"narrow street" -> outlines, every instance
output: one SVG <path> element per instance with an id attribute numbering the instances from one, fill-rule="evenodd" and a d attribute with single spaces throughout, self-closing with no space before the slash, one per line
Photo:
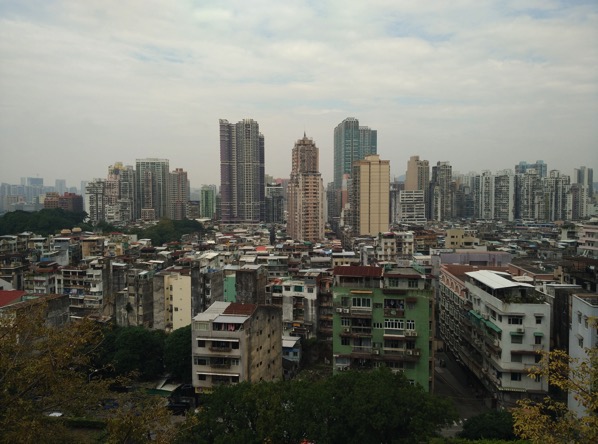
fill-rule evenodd
<path id="1" fill-rule="evenodd" d="M 453 424 L 453 426 L 443 430 L 442 434 L 447 437 L 454 436 L 462 429 L 462 425 L 465 420 L 471 417 L 490 410 L 484 401 L 483 392 L 477 380 L 465 369 L 459 364 L 449 352 L 436 352 L 435 381 L 435 394 L 452 400 L 459 415 L 460 420 Z"/>

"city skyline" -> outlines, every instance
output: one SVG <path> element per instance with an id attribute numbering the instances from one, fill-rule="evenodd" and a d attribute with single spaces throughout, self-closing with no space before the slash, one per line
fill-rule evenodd
<path id="1" fill-rule="evenodd" d="M 276 177 L 287 177 L 294 142 L 305 131 L 319 143 L 323 181 L 333 180 L 333 128 L 350 115 L 378 131 L 378 154 L 390 161 L 392 177 L 404 175 L 408 159 L 415 154 L 431 162 L 450 161 L 455 172 L 512 169 L 517 162 L 543 159 L 549 167 L 571 175 L 580 164 L 597 169 L 598 130 L 594 123 L 598 114 L 598 6 L 593 2 L 473 2 L 412 4 L 408 2 L 334 2 L 283 4 L 277 2 L 182 5 L 159 2 L 151 9 L 138 2 L 114 8 L 102 2 L 24 2 L 4 3 L 0 8 L 0 93 L 3 99 L 0 108 L 0 182 L 18 183 L 21 176 L 64 178 L 70 186 L 105 175 L 105 167 L 113 161 L 131 162 L 136 158 L 169 158 L 173 166 L 185 167 L 193 186 L 219 183 L 219 138 L 216 122 L 224 116 L 257 120 L 266 139 L 266 173 Z"/>

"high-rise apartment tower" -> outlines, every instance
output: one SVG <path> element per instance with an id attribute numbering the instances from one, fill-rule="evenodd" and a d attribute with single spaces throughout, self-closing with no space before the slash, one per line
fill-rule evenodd
<path id="1" fill-rule="evenodd" d="M 288 194 L 288 207 L 287 232 L 293 239 L 314 242 L 321 240 L 324 236 L 324 192 L 322 179 L 319 170 L 319 151 L 314 142 L 304 134 L 303 138 L 297 141 L 292 151 L 292 169 L 287 190 Z"/>
<path id="2" fill-rule="evenodd" d="M 230 124 L 227 120 L 221 119 L 220 124 L 221 185 L 221 222 L 226 223 L 258 223 L 265 220 L 265 170 L 264 137 L 259 131 L 259 123 L 251 119 L 245 119 L 235 124 Z"/>

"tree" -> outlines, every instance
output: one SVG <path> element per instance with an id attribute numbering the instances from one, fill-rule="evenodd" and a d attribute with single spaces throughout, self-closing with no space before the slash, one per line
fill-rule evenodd
<path id="1" fill-rule="evenodd" d="M 163 360 L 165 332 L 156 330 L 149 330 L 143 327 L 122 327 L 114 329 L 106 342 L 106 348 L 102 349 L 100 365 L 105 366 L 112 365 L 117 375 L 128 375 L 135 372 L 141 379 L 151 379 L 162 375 L 164 370 Z"/>
<path id="2" fill-rule="evenodd" d="M 175 330 L 166 337 L 164 348 L 164 363 L 166 370 L 175 378 L 184 382 L 191 382 L 192 370 L 192 344 L 191 325 Z"/>
<path id="3" fill-rule="evenodd" d="M 547 444 L 570 442 L 598 442 L 598 390 L 598 348 L 586 349 L 587 359 L 580 360 L 571 358 L 564 350 L 556 350 L 544 353 L 539 365 L 529 372 L 529 377 L 547 377 L 550 385 L 564 391 L 572 393 L 574 398 L 585 410 L 585 415 L 579 417 L 563 402 L 547 397 L 541 402 L 534 402 L 526 398 L 518 402 L 518 407 L 513 410 L 514 426 L 516 434 L 535 443 L 541 442 Z"/>
<path id="4" fill-rule="evenodd" d="M 191 434 L 181 437 L 182 442 L 191 441 L 201 443 L 237 442 L 254 443 L 298 443 L 305 439 L 319 443 L 401 443 L 426 442 L 440 427 L 457 418 L 450 403 L 424 392 L 422 388 L 410 385 L 403 374 L 395 374 L 385 368 L 370 372 L 346 372 L 318 381 L 297 381 L 263 382 L 251 385 L 246 383 L 216 389 L 213 394 L 208 396 L 197 419 L 200 423 L 192 429 Z"/>
<path id="5" fill-rule="evenodd" d="M 150 434 L 159 442 L 170 442 L 174 431 L 167 420 L 170 416 L 165 408 L 155 404 L 159 401 L 140 393 L 134 395 L 113 393 L 108 388 L 116 381 L 105 378 L 94 378 L 93 359 L 103 339 L 103 332 L 99 324 L 85 319 L 59 327 L 51 326 L 46 321 L 47 305 L 42 299 L 15 306 L 0 313 L 0 431 L 0 442 L 36 443 L 41 441 L 48 442 L 78 442 L 77 438 L 72 437 L 64 422 L 47 416 L 48 412 L 59 411 L 68 417 L 97 417 L 101 399 L 114 398 L 120 407 L 108 413 L 102 412 L 101 419 L 108 422 L 108 440 L 112 442 L 132 442 L 133 437 Z"/>
<path id="6" fill-rule="evenodd" d="M 514 440 L 517 438 L 513 429 L 513 418 L 511 413 L 507 411 L 490 411 L 470 418 L 464 423 L 462 432 L 458 433 L 460 437 L 472 440 L 487 439 Z"/>

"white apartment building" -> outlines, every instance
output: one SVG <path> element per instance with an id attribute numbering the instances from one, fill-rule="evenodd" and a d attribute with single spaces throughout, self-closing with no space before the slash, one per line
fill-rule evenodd
<path id="1" fill-rule="evenodd" d="M 569 355 L 579 362 L 587 361 L 588 357 L 587 350 L 598 347 L 598 294 L 577 294 L 572 296 L 571 322 L 569 340 Z M 575 399 L 577 393 L 569 392 L 568 397 L 568 408 L 580 416 L 584 416 L 590 413 L 586 411 L 584 406 Z"/>
<path id="2" fill-rule="evenodd" d="M 470 278 L 464 283 L 468 291 L 467 296 L 473 307 L 468 311 L 468 320 L 473 327 L 472 332 L 473 348 L 481 359 L 481 369 L 485 381 L 490 383 L 489 387 L 496 396 L 498 407 L 510 407 L 523 397 L 543 397 L 548 391 L 548 381 L 542 378 L 535 380 L 527 376 L 527 371 L 541 360 L 539 350 L 548 350 L 550 337 L 550 306 L 532 285 L 511 280 L 508 273 L 484 270 L 465 273 Z"/>

